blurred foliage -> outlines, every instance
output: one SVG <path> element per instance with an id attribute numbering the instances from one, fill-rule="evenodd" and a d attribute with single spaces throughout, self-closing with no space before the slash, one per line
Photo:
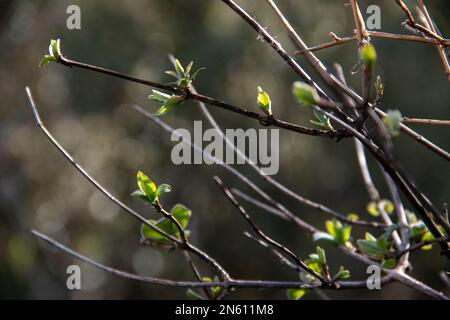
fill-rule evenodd
<path id="1" fill-rule="evenodd" d="M 249 229 L 214 184 L 212 175 L 218 173 L 229 184 L 243 188 L 242 184 L 220 168 L 212 166 L 175 166 L 170 162 L 171 141 L 167 134 L 134 111 L 131 106 L 136 103 L 154 111 L 158 107 L 147 100 L 151 88 L 51 63 L 39 71 L 37 64 L 47 50 L 49 39 L 61 39 L 64 53 L 69 57 L 161 82 L 172 80 L 164 72 L 172 67 L 167 54 L 172 53 L 185 64 L 192 60 L 208 69 L 196 80 L 196 87 L 202 93 L 257 110 L 254 93 L 259 85 L 269 92 L 273 111 L 278 117 L 306 125 L 314 118 L 309 108 L 299 108 L 290 92 L 293 81 L 299 80 L 289 68 L 242 20 L 218 0 L 49 1 L 0 1 L 0 97 L 0 236 L 0 298 L 146 298 L 184 298 L 184 289 L 150 286 L 115 277 L 82 264 L 82 290 L 70 292 L 65 287 L 67 265 L 79 263 L 31 238 L 28 230 L 36 228 L 90 257 L 118 268 L 143 274 L 176 279 L 193 279 L 179 252 L 166 253 L 139 246 L 139 224 L 114 206 L 66 163 L 35 126 L 24 96 L 24 85 L 31 85 L 48 126 L 80 163 L 117 196 L 150 218 L 156 218 L 152 209 L 129 196 L 135 187 L 136 172 L 141 169 L 157 181 L 168 182 L 175 189 L 163 199 L 168 207 L 180 201 L 195 212 L 190 225 L 192 241 L 218 259 L 235 277 L 269 279 L 296 279 L 296 274 L 281 266 L 266 251 L 244 237 L 242 231 Z M 281 131 L 279 180 L 303 195 L 345 213 L 355 212 L 363 218 L 368 200 L 357 166 L 352 140 L 337 142 Z M 430 45 L 375 39 L 378 59 L 375 71 L 383 78 L 385 104 L 401 111 L 404 116 L 445 119 L 450 118 L 448 85 L 436 49 Z M 344 1 L 287 0 L 278 2 L 309 45 L 327 42 L 330 30 L 340 36 L 349 35 L 353 29 L 351 11 Z M 438 207 L 449 200 L 450 189 L 448 163 L 404 135 L 395 140 L 399 158 Z M 246 206 L 261 226 L 304 257 L 314 249 L 312 241 L 296 228 L 251 206 Z M 413 254 L 414 273 L 435 287 L 444 289 L 436 274 L 450 265 L 434 250 Z M 317 53 L 328 66 L 340 61 L 347 73 L 349 84 L 360 90 L 360 77 L 349 73 L 359 58 L 354 44 L 350 43 Z M 290 53 L 294 51 L 279 23 L 263 0 L 239 0 L 241 4 L 259 19 Z M 392 1 L 361 1 L 363 9 L 369 4 L 381 5 L 383 30 L 400 33 L 403 14 Z M 415 293 L 401 285 L 390 285 L 387 290 L 372 292 L 363 290 L 336 293 L 342 298 L 366 298 L 417 297 Z M 195 103 L 189 101 L 164 117 L 172 126 L 190 128 L 201 115 Z M 291 209 L 318 227 L 322 227 L 326 216 L 297 203 L 262 184 Z M 365 277 L 365 267 L 329 248 L 326 255 L 332 265 L 346 265 L 354 279 Z M 446 149 L 450 149 L 448 127 L 416 125 L 417 130 Z M 255 122 L 224 111 L 212 109 L 223 128 L 260 126 Z M 448 22 L 449 0 L 430 2 L 430 9 L 445 35 L 450 35 Z M 80 5 L 82 12 L 82 30 L 71 31 L 66 28 L 66 7 L 71 4 Z M 233 298 L 285 298 L 285 291 L 243 290 L 233 294 Z M 369 162 L 383 197 L 389 197 L 377 166 Z M 362 236 L 361 230 L 354 227 L 355 239 Z M 239 168 L 260 182 L 249 169 Z"/>

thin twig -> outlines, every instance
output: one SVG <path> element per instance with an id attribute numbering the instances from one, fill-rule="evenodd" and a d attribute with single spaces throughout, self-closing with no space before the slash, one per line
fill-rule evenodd
<path id="1" fill-rule="evenodd" d="M 398 248 L 402 251 L 408 249 L 410 245 L 410 234 L 405 210 L 397 187 L 390 177 L 383 171 L 386 183 L 388 186 L 394 205 L 395 211 L 397 215 L 397 223 L 399 227 L 400 231 L 401 244 Z M 409 265 L 409 254 L 405 252 L 404 254 L 397 256 L 401 258 L 398 266 L 401 270 L 405 270 Z M 396 233 L 397 231 L 393 232 Z"/>
<path id="2" fill-rule="evenodd" d="M 357 0 L 352 0 L 350 1 L 351 5 L 354 19 L 355 20 L 356 32 L 359 42 L 359 46 L 361 46 L 367 41 L 368 41 L 369 36 L 366 29 L 364 19 L 358 5 Z"/>
<path id="3" fill-rule="evenodd" d="M 376 31 L 368 31 L 369 37 L 397 40 L 413 42 L 425 43 L 430 44 L 442 44 L 446 46 L 450 46 L 450 40 L 446 39 L 445 39 L 443 43 L 441 43 L 438 41 L 432 38 L 426 38 L 415 36 L 389 33 Z"/>
<path id="4" fill-rule="evenodd" d="M 259 235 L 262 239 L 281 252 L 290 258 L 304 270 L 322 282 L 326 281 L 319 275 L 311 269 L 299 258 L 289 249 L 283 245 L 274 240 L 268 236 L 254 223 L 249 215 L 243 207 L 239 203 L 228 188 L 224 185 L 222 181 L 218 176 L 214 176 L 214 179 L 220 188 L 227 197 L 232 203 L 246 221 L 251 227 L 255 233 Z"/>
<path id="5" fill-rule="evenodd" d="M 441 45 L 441 43 L 436 40 L 432 38 L 426 38 L 415 36 L 400 34 L 396 34 L 384 32 L 376 31 L 369 31 L 368 29 L 367 34 L 369 37 L 396 40 L 429 44 Z M 329 48 L 343 44 L 348 43 L 357 39 L 357 36 L 339 37 L 333 38 L 334 40 L 311 47 L 309 47 L 305 50 L 298 50 L 293 53 L 300 55 L 304 55 L 305 51 L 314 52 Z M 450 46 L 450 40 L 446 39 L 442 44 L 446 46 Z"/>
<path id="6" fill-rule="evenodd" d="M 410 10 L 409 9 L 402 0 L 395 0 L 404 12 L 407 18 L 408 25 L 413 28 L 416 29 L 439 42 L 439 43 L 444 44 L 446 40 L 437 34 L 433 31 L 417 23 L 414 18 Z"/>
<path id="7" fill-rule="evenodd" d="M 442 280 L 446 285 L 449 289 L 450 287 L 450 282 L 449 273 L 447 273 L 443 271 L 442 270 L 439 274 L 439 275 Z"/>
<path id="8" fill-rule="evenodd" d="M 190 267 L 194 274 L 194 275 L 199 282 L 203 282 L 202 276 L 201 275 L 197 267 L 194 263 L 188 252 L 184 251 L 183 250 L 183 255 L 186 261 Z M 202 290 L 206 297 L 211 300 L 213 298 L 210 291 L 207 288 L 203 287 Z"/>
<path id="9" fill-rule="evenodd" d="M 436 45 L 438 51 L 444 67 L 445 72 L 447 76 L 447 78 L 450 82 L 450 65 L 449 58 L 446 47 L 443 44 L 443 42 L 440 42 L 440 44 Z M 436 34 L 438 34 L 438 32 L 429 12 L 422 0 L 419 0 L 421 12 L 424 15 L 427 28 Z"/>
<path id="10" fill-rule="evenodd" d="M 356 36 L 351 36 L 353 37 L 336 38 L 332 41 L 318 45 L 311 47 L 308 48 L 304 50 L 300 50 L 293 52 L 298 55 L 303 55 L 306 51 L 311 52 L 317 51 L 328 48 L 336 46 L 356 40 Z"/>
<path id="11" fill-rule="evenodd" d="M 380 201 L 380 195 L 372 180 L 368 166 L 364 150 L 362 143 L 358 139 L 354 139 L 357 158 L 360 169 L 366 189 L 369 195 L 370 200 L 376 203 Z"/>
<path id="12" fill-rule="evenodd" d="M 426 124 L 435 125 L 450 125 L 450 120 L 444 120 L 430 119 L 412 118 L 407 117 L 403 117 L 402 120 L 403 122 L 408 123 Z"/>

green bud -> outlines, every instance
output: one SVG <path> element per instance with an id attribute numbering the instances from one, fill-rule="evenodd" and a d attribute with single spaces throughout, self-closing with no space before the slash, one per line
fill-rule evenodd
<path id="1" fill-rule="evenodd" d="M 402 116 L 399 110 L 389 110 L 387 111 L 387 115 L 383 120 L 383 121 L 386 127 L 390 133 L 392 137 L 397 137 L 400 133 L 400 126 L 402 122 Z"/>
<path id="2" fill-rule="evenodd" d="M 270 97 L 267 93 L 263 91 L 261 87 L 258 87 L 258 90 L 257 103 L 259 107 L 262 111 L 268 115 L 272 115 L 271 106 L 271 102 Z"/>
<path id="3" fill-rule="evenodd" d="M 298 102 L 305 105 L 312 105 L 316 104 L 319 99 L 319 97 L 316 89 L 313 87 L 303 82 L 302 82 L 296 81 L 298 82 L 294 82 L 293 86 L 292 91 Z"/>
<path id="4" fill-rule="evenodd" d="M 365 44 L 361 49 L 360 54 L 360 58 L 364 65 L 368 67 L 368 68 L 372 68 L 373 67 L 375 63 L 377 58 L 377 54 L 375 48 L 372 44 Z"/>

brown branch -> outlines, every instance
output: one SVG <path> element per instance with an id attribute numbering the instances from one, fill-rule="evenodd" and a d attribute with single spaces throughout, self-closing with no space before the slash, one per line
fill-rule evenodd
<path id="1" fill-rule="evenodd" d="M 444 44 L 446 40 L 437 34 L 433 31 L 417 23 L 414 18 L 410 10 L 409 9 L 402 0 L 395 0 L 404 12 L 407 18 L 407 22 L 409 26 L 423 33 L 439 42 L 439 43 Z"/>
<path id="2" fill-rule="evenodd" d="M 364 19 L 358 5 L 357 0 L 351 0 L 350 3 L 351 3 L 352 11 L 355 22 L 356 29 L 359 42 L 359 46 L 361 46 L 370 39 L 366 28 Z"/>
<path id="3" fill-rule="evenodd" d="M 424 124 L 437 125 L 450 125 L 450 120 L 444 120 L 430 119 L 412 118 L 407 117 L 403 117 L 402 120 L 403 122 L 408 123 Z"/>
<path id="4" fill-rule="evenodd" d="M 346 37 L 342 38 L 338 37 L 334 38 L 334 40 L 329 42 L 318 45 L 311 47 L 308 48 L 304 50 L 298 50 L 294 52 L 294 53 L 298 55 L 302 55 L 306 53 L 307 52 L 312 52 L 336 46 L 356 40 L 356 36 L 352 36 L 350 37 Z"/>
<path id="5" fill-rule="evenodd" d="M 382 32 L 376 31 L 367 31 L 367 35 L 370 37 L 405 41 L 412 42 L 440 45 L 441 43 L 436 40 L 432 38 L 426 38 L 415 36 Z M 318 51 L 350 42 L 356 40 L 357 36 L 340 37 L 332 36 L 334 40 L 329 42 L 310 47 L 305 50 L 298 50 L 293 53 L 299 55 L 303 55 L 306 51 L 313 52 Z M 449 47 L 450 45 L 450 40 L 446 39 L 442 44 Z"/>
<path id="6" fill-rule="evenodd" d="M 441 43 L 438 41 L 432 38 L 426 38 L 415 36 L 406 35 L 400 34 L 395 34 L 382 32 L 374 31 L 368 31 L 369 36 L 376 38 L 380 38 L 405 41 L 414 42 L 433 44 L 442 44 L 446 46 L 450 46 L 450 40 L 446 39 L 445 39 L 443 43 Z"/>
<path id="7" fill-rule="evenodd" d="M 440 42 L 440 44 L 436 46 L 443 64 L 445 72 L 447 76 L 449 83 L 450 81 L 450 64 L 448 54 L 447 55 L 446 47 L 444 47 L 443 42 Z M 427 8 L 423 2 L 422 0 L 419 0 L 421 12 L 424 15 L 427 28 L 436 34 L 438 33 L 435 25 L 429 13 Z"/>
<path id="8" fill-rule="evenodd" d="M 157 88 L 176 94 L 184 95 L 186 100 L 190 99 L 206 103 L 206 104 L 233 112 L 257 120 L 264 125 L 273 126 L 295 132 L 308 135 L 334 138 L 339 140 L 348 136 L 346 133 L 338 130 L 337 131 L 321 130 L 308 128 L 254 112 L 204 95 L 198 94 L 185 90 L 155 82 L 146 80 L 129 75 L 105 68 L 84 63 L 69 59 L 61 55 L 59 62 L 65 66 L 81 68 L 95 72 L 109 75 L 118 78 L 148 86 Z"/>

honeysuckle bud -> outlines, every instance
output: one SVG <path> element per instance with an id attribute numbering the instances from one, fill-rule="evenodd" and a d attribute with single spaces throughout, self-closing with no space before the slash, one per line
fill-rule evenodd
<path id="1" fill-rule="evenodd" d="M 305 105 L 312 105 L 317 104 L 317 103 L 320 99 L 318 95 L 317 90 L 313 87 L 303 82 L 298 81 L 293 83 L 292 91 L 298 102 Z"/>
<path id="2" fill-rule="evenodd" d="M 363 63 L 366 67 L 371 68 L 373 67 L 375 63 L 377 58 L 377 54 L 375 48 L 372 44 L 366 44 L 361 48 L 360 53 L 360 58 Z"/>
<path id="3" fill-rule="evenodd" d="M 259 108 L 266 114 L 270 116 L 272 115 L 271 106 L 271 100 L 269 95 L 260 87 L 258 87 L 258 91 L 257 102 Z"/>
<path id="4" fill-rule="evenodd" d="M 44 58 L 40 61 L 38 66 L 41 67 L 50 62 L 55 62 L 59 61 L 62 55 L 61 53 L 60 44 L 60 40 L 53 40 L 53 38 L 50 42 L 49 49 L 49 54 L 44 56 Z"/>
<path id="5" fill-rule="evenodd" d="M 383 120 L 384 123 L 392 137 L 397 137 L 400 133 L 400 126 L 402 122 L 402 116 L 399 110 L 387 110 L 387 115 Z"/>

